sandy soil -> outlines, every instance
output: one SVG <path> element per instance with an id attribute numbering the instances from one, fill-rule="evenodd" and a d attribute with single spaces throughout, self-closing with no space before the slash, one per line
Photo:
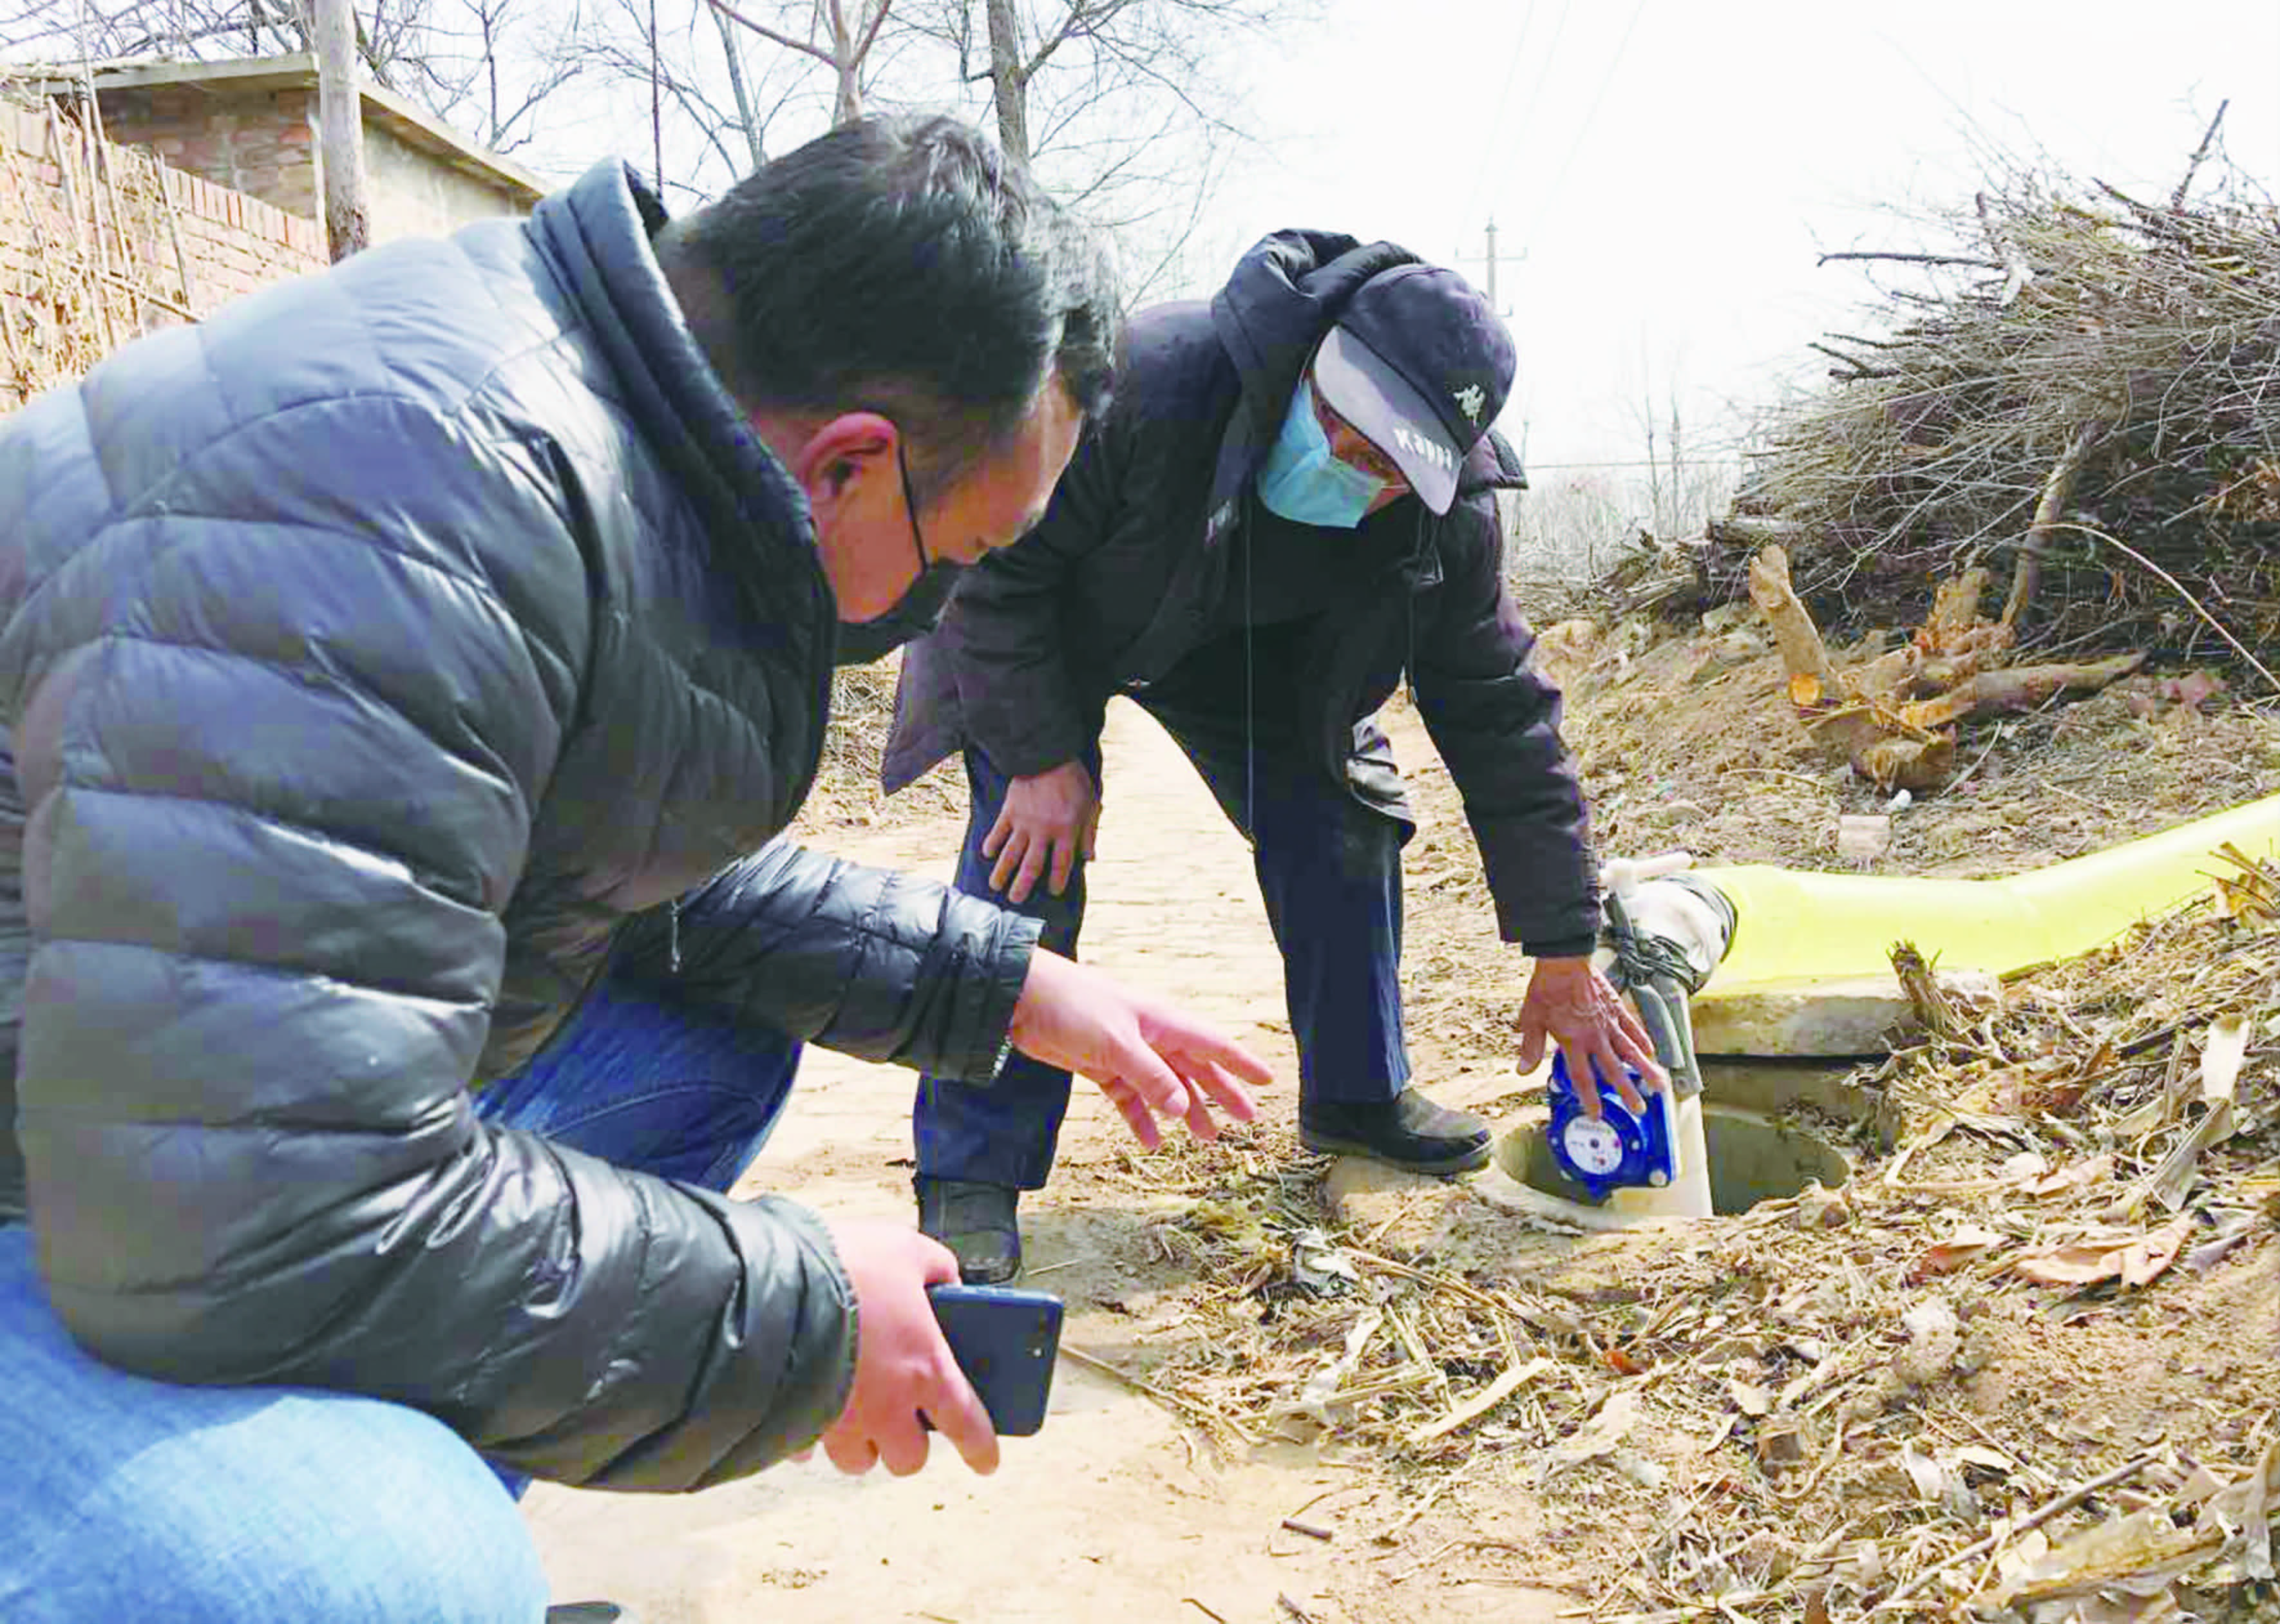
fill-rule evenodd
<path id="1" fill-rule="evenodd" d="M 1063 1294 L 1071 1315 L 1050 1424 L 984 1481 L 944 1458 L 913 1480 L 843 1480 L 819 1463 L 695 1497 L 640 1500 L 539 1489 L 528 1508 L 561 1598 L 604 1595 L 634 1605 L 644 1624 L 698 1620 L 1176 1619 L 1273 1621 L 1544 1620 L 1614 1605 L 1616 1580 L 1651 1563 L 1659 1596 L 1776 1583 L 1806 1543 L 1856 1533 L 1916 1539 L 1900 1441 L 2002 1437 L 2019 1466 L 2007 1482 L 1972 1481 L 1991 1516 L 2164 1429 L 2202 1459 L 2236 1468 L 2256 1446 L 2280 1373 L 2280 1239 L 2269 1228 L 2210 1274 L 2064 1308 L 2016 1293 L 1959 1296 L 1969 1343 L 1961 1374 L 1891 1410 L 1874 1381 L 1852 1391 L 1805 1497 L 1757 1469 L 1733 1389 L 1798 1380 L 1801 1346 L 1898 1346 L 1922 1229 L 1981 1213 L 1972 1200 L 1858 1201 L 1828 1219 L 1723 1220 L 1681 1239 L 1567 1240 L 1520 1228 L 1457 1186 L 1360 1194 L 1334 1209 L 1341 1173 L 1292 1153 L 1290 1088 L 1268 1097 L 1267 1127 L 1233 1151 L 1138 1157 L 1098 1097 L 1080 1087 L 1053 1185 L 1024 1205 L 1033 1283 Z M 1529 1398 L 1446 1450 L 1390 1457 L 1336 1434 L 1215 1450 L 1191 1396 L 1285 1375 L 1244 1366 L 1274 1341 L 1275 1296 L 1241 1290 L 1242 1250 L 1198 1218 L 1198 1195 L 1230 1192 L 1301 1217 L 1388 1213 L 1367 1226 L 1383 1251 L 1560 1307 L 1539 1328 L 1567 1390 Z M 1570 723 L 1609 852 L 1686 846 L 1709 860 L 1832 866 L 1836 816 L 1881 805 L 1873 791 L 1813 757 L 1781 708 L 1779 679 L 1764 651 L 1729 634 L 1577 651 Z M 2033 866 L 2280 788 L 2280 729 L 2268 712 L 2131 692 L 1984 727 L 1963 755 L 1984 754 L 1965 790 L 1897 813 L 1891 872 L 1991 874 Z M 1292 1073 L 1278 971 L 1244 849 L 1171 743 L 1135 708 L 1112 710 L 1106 807 L 1085 951 L 1118 975 L 1180 996 Z M 1411 1040 L 1420 1080 L 1442 1099 L 1506 1116 L 1522 1103 L 1507 1028 L 1526 963 L 1498 942 L 1460 804 L 1413 717 L 1397 704 L 1387 718 L 1427 824 L 1407 851 Z M 751 1181 L 836 1213 L 907 1214 L 909 1076 L 817 1054 Z M 962 819 L 959 787 L 943 776 L 885 805 L 848 789 L 811 814 L 813 842 L 857 858 L 946 875 Z M 1633 1362 L 1665 1422 L 1539 1494 L 1534 1465 L 1574 1437 Z M 1913 1176 L 1968 1181 L 1986 1170 L 1954 1139 L 1919 1161 Z M 1188 1404 L 1159 1405 L 1135 1385 L 1152 1379 Z"/>
<path id="2" fill-rule="evenodd" d="M 1406 1578 L 1429 1524 L 1381 1545 L 1367 1537 L 1400 1513 L 1381 1505 L 1367 1465 L 1296 1446 L 1237 1463 L 1213 1461 L 1158 1405 L 1111 1378 L 1064 1360 L 1047 1428 L 1035 1440 L 1009 1442 L 999 1474 L 977 1480 L 944 1451 L 916 1478 L 845 1480 L 818 1460 L 694 1497 L 632 1498 L 538 1487 L 526 1503 L 559 1600 L 605 1596 L 637 1609 L 640 1624 L 833 1620 L 1291 1620 L 1284 1597 L 1316 1620 L 1548 1619 L 1572 1601 L 1486 1573 L 1422 1587 Z M 1106 803 L 1084 945 L 1087 958 L 1136 983 L 1176 994 L 1292 1076 L 1295 1066 L 1275 955 L 1246 852 L 1176 747 L 1136 708 L 1117 705 L 1106 741 Z M 1147 1244 L 1152 1196 L 1107 1176 L 1127 1162 L 1125 1131 L 1099 1096 L 1080 1086 L 1065 1134 L 1057 1181 L 1024 1207 L 1029 1280 L 1069 1302 L 1064 1344 L 1124 1369 L 1144 1367 L 1156 1308 L 1187 1278 Z M 792 1194 L 827 1213 L 904 1217 L 910 1210 L 909 1074 L 813 1054 L 785 1119 L 745 1184 Z M 813 843 L 850 857 L 947 877 L 963 820 L 954 796 L 928 785 L 913 791 L 919 813 L 882 819 L 859 798 L 813 820 Z M 1506 1092 L 1511 1081 L 1487 1049 L 1468 1045 L 1442 1096 L 1454 1100 Z M 1270 1117 L 1296 1112 L 1288 1085 L 1267 1096 Z M 1420 1045 L 1421 1075 L 1441 1072 L 1439 1046 Z M 1298 1512 L 1327 1542 L 1280 1526 Z M 1376 1520 L 1349 1522 L 1342 1507 L 1368 1504 Z"/>

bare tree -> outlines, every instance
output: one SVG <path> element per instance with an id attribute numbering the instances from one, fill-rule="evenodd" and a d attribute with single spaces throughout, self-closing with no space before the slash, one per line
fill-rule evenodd
<path id="1" fill-rule="evenodd" d="M 772 27 L 723 0 L 706 0 L 716 14 L 782 48 L 811 57 L 831 69 L 836 83 L 832 120 L 835 127 L 852 122 L 863 115 L 864 70 L 890 14 L 892 0 L 813 0 L 805 39 Z"/>
<path id="2" fill-rule="evenodd" d="M 1263 33 L 1304 22 L 1321 0 L 353 0 L 364 70 L 493 148 L 561 165 L 566 153 L 644 146 L 664 189 L 691 198 L 713 195 L 784 144 L 874 106 L 959 106 L 994 122 L 1005 150 L 1122 245 L 1128 294 L 1137 298 L 1181 278 L 1190 243 L 1218 178 L 1246 145 L 1228 64 Z M 62 61 L 157 56 L 182 59 L 275 54 L 309 47 L 307 0 L 0 0 L 0 56 Z M 564 95 L 579 85 L 638 88 L 640 116 L 628 96 Z"/>
<path id="3" fill-rule="evenodd" d="M 350 6 L 358 60 L 374 82 L 404 95 L 496 151 L 510 152 L 539 138 L 539 111 L 576 73 L 552 44 L 580 31 L 580 0 L 364 0 Z M 316 43 L 313 0 L 167 0 L 155 4 L 129 0 L 0 0 L 0 55 L 20 60 L 101 62 L 150 58 L 196 61 L 312 52 Z"/>
<path id="4" fill-rule="evenodd" d="M 813 59 L 805 53 L 773 49 L 746 53 L 747 32 L 700 0 L 657 0 L 653 32 L 651 0 L 599 0 L 577 36 L 560 44 L 557 59 L 592 84 L 638 86 L 653 113 L 644 135 L 656 151 L 662 191 L 693 197 L 708 196 L 766 161 L 777 121 L 812 107 Z"/>
<path id="5" fill-rule="evenodd" d="M 1277 28 L 1300 24 L 1318 12 L 1318 0 L 901 0 L 904 27 L 950 48 L 961 95 L 985 104 L 1004 150 L 1118 240 L 1125 250 L 1127 292 L 1137 299 L 1177 274 L 1193 231 L 1227 163 L 1250 139 L 1234 115 L 1239 98 L 1222 67 L 1237 50 Z"/>
<path id="6" fill-rule="evenodd" d="M 764 127 L 760 121 L 744 70 L 742 42 L 730 19 L 723 11 L 708 7 L 717 27 L 739 122 L 745 134 L 752 168 L 756 170 L 766 161 Z"/>

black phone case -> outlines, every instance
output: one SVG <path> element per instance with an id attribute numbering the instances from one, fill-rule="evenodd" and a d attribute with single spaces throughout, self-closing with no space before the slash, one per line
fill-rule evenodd
<path id="1" fill-rule="evenodd" d="M 1012 1288 L 959 1285 L 933 1287 L 928 1293 L 939 1326 L 960 1368 L 982 1400 L 999 1436 L 1028 1436 L 1039 1431 L 1046 1413 L 1063 1315 L 1062 1300 L 1048 1293 Z"/>

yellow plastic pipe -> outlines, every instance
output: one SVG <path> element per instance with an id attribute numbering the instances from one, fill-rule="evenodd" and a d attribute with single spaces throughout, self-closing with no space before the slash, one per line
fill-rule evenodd
<path id="1" fill-rule="evenodd" d="M 2280 795 L 2102 850 L 2005 879 L 1964 881 L 1857 875 L 1749 866 L 1696 870 L 1730 900 L 1737 915 L 1733 942 L 1698 997 L 1697 1004 L 1754 994 L 1772 987 L 1890 975 L 1890 944 L 1905 938 L 1945 968 L 2008 973 L 2033 964 L 2076 957 L 2108 942 L 2137 922 L 2187 899 L 2225 867 L 2212 853 L 2228 843 L 2257 860 L 2280 853 Z"/>

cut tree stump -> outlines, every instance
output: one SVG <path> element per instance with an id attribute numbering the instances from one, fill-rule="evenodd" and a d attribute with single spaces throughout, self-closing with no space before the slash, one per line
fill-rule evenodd
<path id="1" fill-rule="evenodd" d="M 1937 586 L 1931 612 L 1908 644 L 1850 671 L 1838 668 L 1791 581 L 1787 557 L 1779 546 L 1767 546 L 1752 559 L 1748 573 L 1750 595 L 1773 631 L 1789 675 L 1790 699 L 1808 735 L 1882 788 L 1928 791 L 1942 788 L 1955 767 L 1954 722 L 1979 713 L 2031 708 L 2064 691 L 2093 692 L 2137 669 L 2145 657 L 2139 651 L 2097 662 L 2012 667 L 1999 665 L 2015 638 L 2010 620 L 1983 620 L 1977 606 L 1990 579 L 1987 570 L 1975 568 Z"/>

